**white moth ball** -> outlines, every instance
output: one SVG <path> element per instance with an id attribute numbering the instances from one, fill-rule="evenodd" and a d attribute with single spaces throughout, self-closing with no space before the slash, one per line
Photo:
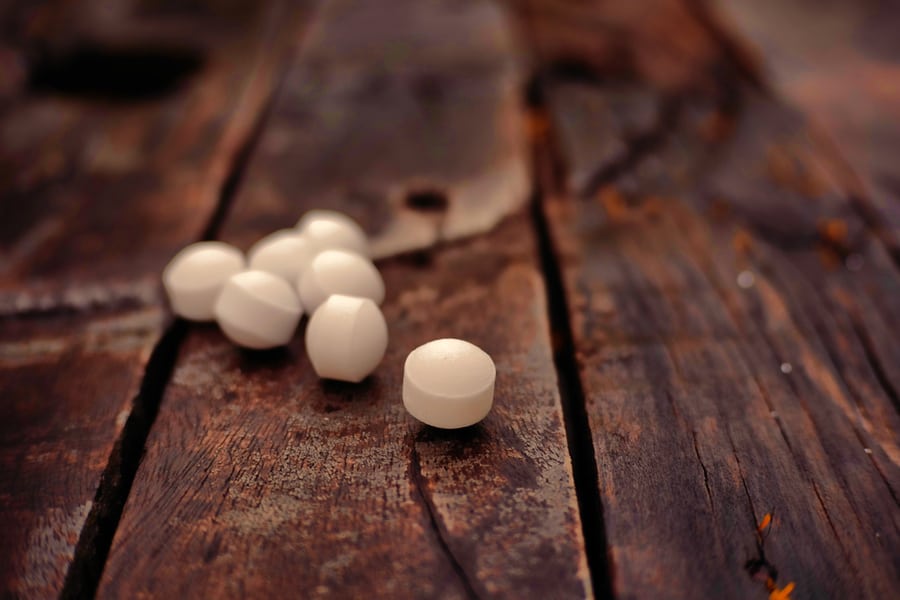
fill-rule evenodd
<path id="1" fill-rule="evenodd" d="M 182 249 L 169 263 L 163 271 L 162 280 L 174 313 L 184 318 L 199 321 L 208 321 L 214 318 L 214 305 L 219 294 L 229 277 L 243 270 L 245 263 L 243 254 L 231 245 L 217 241 L 206 241 L 192 244 Z"/>
<path id="2" fill-rule="evenodd" d="M 319 377 L 351 382 L 359 382 L 374 371 L 383 358 L 388 342 L 388 329 L 380 308 L 370 299 L 336 294 L 330 296 L 314 313 L 308 323 L 305 336 L 306 350 L 314 369 Z"/>
<path id="3" fill-rule="evenodd" d="M 362 228 L 351 218 L 341 213 L 335 211 L 318 209 L 307 212 L 299 221 L 296 228 L 317 250 L 338 249 L 349 250 L 369 258 L 370 254 L 368 239 Z"/>
<path id="4" fill-rule="evenodd" d="M 369 298 L 379 305 L 384 301 L 385 287 L 381 275 L 369 259 L 353 252 L 342 250 L 327 250 L 317 254 L 299 279 L 297 287 L 302 304 L 310 314 L 332 294 L 339 294 Z"/>
<path id="5" fill-rule="evenodd" d="M 492 406 L 496 371 L 494 363 L 489 355 L 475 345 L 459 339 L 448 338 L 435 340 L 418 347 L 409 354 L 405 363 L 402 396 L 404 406 L 412 416 L 426 424 L 443 429 L 454 429 L 473 425 L 486 417 Z"/>
<path id="6" fill-rule="evenodd" d="M 224 334 L 237 345 L 253 349 L 273 348 L 287 344 L 293 336 L 302 314 L 301 304 L 292 287 L 281 278 L 265 271 L 249 270 L 232 276 L 225 285 L 215 305 L 215 317 Z"/>
<path id="7" fill-rule="evenodd" d="M 295 229 L 284 229 L 273 233 L 263 238 L 254 244 L 248 252 L 248 263 L 250 269 L 266 271 L 280 277 L 290 283 L 294 284 L 316 254 L 313 245 Z"/>

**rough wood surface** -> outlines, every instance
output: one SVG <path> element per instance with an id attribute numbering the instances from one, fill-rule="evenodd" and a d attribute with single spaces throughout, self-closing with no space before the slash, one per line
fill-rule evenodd
<path id="1" fill-rule="evenodd" d="M 111 99 L 100 95 L 106 88 L 73 91 L 65 86 L 25 93 L 5 106 L 0 121 L 0 184 L 3 190 L 3 217 L 0 221 L 0 311 L 6 315 L 117 304 L 158 304 L 158 271 L 176 250 L 203 235 L 218 206 L 222 188 L 270 93 L 286 26 L 297 16 L 278 3 L 267 3 L 238 18 L 237 22 L 251 25 L 241 32 L 234 21 L 213 28 L 209 18 L 185 21 L 184 28 L 204 23 L 213 30 L 197 37 L 196 47 L 180 51 L 169 49 L 154 60 L 155 69 L 173 69 L 196 53 L 199 63 L 177 90 L 162 98 Z M 115 70 L 116 58 L 155 57 L 152 47 L 123 48 L 106 40 L 112 28 L 98 42 L 87 32 L 84 42 L 69 42 L 58 61 L 70 68 Z M 161 34 L 155 43 L 165 50 L 169 39 Z M 120 27 L 129 30 L 129 20 L 124 16 Z M 93 48 L 85 59 L 83 45 Z"/>
<path id="2" fill-rule="evenodd" d="M 813 144 L 805 118 L 741 81 L 740 71 L 731 64 L 732 75 L 718 81 L 719 93 L 661 92 L 659 83 L 640 71 L 607 82 L 603 70 L 574 82 L 547 79 L 544 92 L 565 169 L 561 181 L 547 180 L 556 197 L 546 205 L 572 316 L 575 349 L 596 453 L 614 593 L 624 597 L 752 597 L 792 586 L 792 598 L 885 597 L 900 585 L 900 512 L 897 501 L 900 420 L 896 398 L 898 344 L 884 333 L 898 326 L 897 271 L 885 247 L 858 215 L 830 149 Z M 635 118 L 635 106 L 663 106 L 668 98 L 677 108 L 648 138 L 648 118 Z M 618 145 L 626 148 L 609 154 L 596 150 Z M 592 124 L 610 122 L 604 133 Z M 635 75 L 650 83 L 634 85 Z"/>
<path id="3" fill-rule="evenodd" d="M 15 597 L 36 598 L 58 596 L 83 525 L 93 505 L 98 483 L 109 458 L 114 443 L 129 416 L 132 400 L 137 393 L 148 356 L 158 338 L 163 318 L 162 310 L 153 308 L 142 311 L 120 311 L 92 317 L 57 316 L 40 320 L 23 320 L 3 323 L 0 356 L 0 478 L 0 521 L 4 556 L 0 564 L 0 591 Z"/>
<path id="4" fill-rule="evenodd" d="M 491 233 L 420 254 L 380 262 L 389 292 L 384 309 L 392 337 L 387 356 L 375 375 L 356 386 L 320 382 L 304 356 L 301 332 L 284 352 L 242 353 L 212 328 L 194 328 L 182 352 L 115 539 L 100 590 L 101 596 L 164 595 L 312 597 L 373 595 L 387 597 L 586 597 L 590 586 L 552 356 L 543 288 L 530 221 L 520 214 Z M 291 225 L 305 209 L 324 206 L 344 208 L 385 243 L 398 235 L 395 222 L 416 236 L 406 249 L 481 230 L 524 200 L 525 147 L 507 136 L 522 127 L 505 58 L 455 45 L 460 37 L 491 44 L 508 39 L 508 24 L 491 4 L 472 0 L 452 8 L 439 3 L 397 2 L 368 19 L 342 2 L 327 6 L 292 68 L 224 228 L 224 239 L 245 246 L 273 229 Z M 462 431 L 439 432 L 418 424 L 404 412 L 399 396 L 403 361 L 414 346 L 447 335 L 468 339 L 490 352 L 499 367 L 495 409 L 483 424 Z M 447 197 L 424 205 L 391 195 L 396 188 L 405 193 L 418 177 L 426 180 L 429 194 Z M 415 36 L 394 66 L 370 59 L 392 52 L 390 31 Z M 467 196 L 476 187 L 485 194 L 478 207 Z M 425 87 L 425 98 L 414 102 L 417 84 Z M 501 171 L 482 180 L 501 161 Z M 313 74 L 322 85 L 307 84 Z"/>
<path id="5" fill-rule="evenodd" d="M 159 340 L 167 321 L 159 293 L 158 272 L 178 248 L 201 237 L 216 212 L 222 187 L 272 89 L 283 29 L 295 19 L 272 4 L 239 19 L 252 25 L 241 31 L 225 20 L 196 38 L 209 43 L 196 73 L 158 99 L 116 99 L 48 89 L 12 96 L 4 102 L 0 124 L 0 183 L 2 198 L 0 225 L 0 388 L 2 392 L 0 447 L 0 519 L 5 557 L 0 568 L 0 590 L 21 598 L 58 595 L 87 516 L 105 509 L 94 505 L 104 468 L 117 480 L 122 429 L 132 412 L 151 351 Z M 122 50 L 106 39 L 132 27 L 126 15 L 104 28 L 105 52 L 114 55 Z M 78 44 L 95 38 L 85 31 L 82 38 L 64 40 L 58 52 L 78 53 Z M 144 30 L 165 49 L 167 37 L 153 38 L 153 28 L 144 21 Z M 95 56 L 92 69 L 107 64 Z M 182 19 L 182 29 L 198 22 Z"/>
<path id="6" fill-rule="evenodd" d="M 263 3 L 48 0 L 0 3 L 0 529 L 0 594 L 23 597 L 298 596 L 462 597 L 888 598 L 900 588 L 900 301 L 896 183 L 896 9 L 889 3 L 699 0 L 509 0 Z M 239 352 L 212 326 L 172 325 L 158 289 L 158 271 L 179 246 L 214 235 L 243 247 L 316 206 L 345 210 L 371 232 L 389 290 L 384 308 L 393 339 L 382 367 L 360 386 L 320 382 L 303 354 L 302 332 L 282 351 Z M 441 432 L 419 425 L 404 412 L 399 397 L 403 358 L 413 347 L 439 336 L 466 337 L 490 351 L 498 365 L 497 405 L 484 424 L 463 431 Z"/>
<path id="7" fill-rule="evenodd" d="M 747 53 L 755 57 L 774 88 L 815 120 L 817 136 L 846 162 L 840 166 L 850 180 L 848 188 L 867 213 L 868 220 L 886 240 L 895 256 L 900 256 L 900 193 L 895 157 L 900 140 L 900 40 L 896 33 L 900 28 L 900 8 L 889 0 L 862 2 L 847 0 L 831 2 L 821 11 L 817 3 L 806 0 L 743 2 L 731 0 L 715 0 L 710 3 L 721 26 L 745 47 Z"/>
<path id="8" fill-rule="evenodd" d="M 584 597 L 590 586 L 582 551 L 580 529 L 552 363 L 543 293 L 527 221 L 519 217 L 490 235 L 433 253 L 426 265 L 397 260 L 381 264 L 390 292 L 384 308 L 392 337 L 387 356 L 375 375 L 358 386 L 321 383 L 304 355 L 301 334 L 285 351 L 260 355 L 239 352 L 213 328 L 192 331 L 168 390 L 114 544 L 100 590 L 101 596 L 167 595 L 307 597 L 375 595 L 385 597 L 445 597 L 498 596 Z M 418 424 L 407 415 L 398 396 L 406 354 L 425 340 L 456 335 L 480 345 L 494 357 L 499 368 L 495 409 L 483 424 L 462 431 L 439 432 Z"/>
<path id="9" fill-rule="evenodd" d="M 256 173 L 248 180 L 244 193 L 250 199 L 236 204 L 228 230 L 240 246 L 247 247 L 259 233 L 293 225 L 298 206 L 333 206 L 364 222 L 373 238 L 374 253 L 381 257 L 415 250 L 486 231 L 524 205 L 529 192 L 527 147 L 521 116 L 522 67 L 505 14 L 493 2 L 465 1 L 456 6 L 434 2 L 393 2 L 387 5 L 334 1 L 325 3 L 285 84 L 265 137 L 261 141 Z"/>

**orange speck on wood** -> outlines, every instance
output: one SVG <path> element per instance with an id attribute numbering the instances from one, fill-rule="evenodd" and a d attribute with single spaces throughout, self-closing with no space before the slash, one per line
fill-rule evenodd
<path id="1" fill-rule="evenodd" d="M 720 112 L 713 112 L 701 122 L 698 129 L 701 136 L 708 142 L 716 142 L 724 140 L 730 135 L 734 128 L 734 119 Z"/>
<path id="2" fill-rule="evenodd" d="M 753 239 L 751 234 L 743 229 L 738 229 L 735 233 L 732 239 L 732 244 L 735 252 L 742 255 L 748 254 L 752 246 Z"/>
<path id="3" fill-rule="evenodd" d="M 726 200 L 719 198 L 712 200 L 709 206 L 708 211 L 709 216 L 713 219 L 719 221 L 725 220 L 731 214 L 731 207 Z"/>
<path id="4" fill-rule="evenodd" d="M 771 513 L 766 513 L 759 524 L 758 529 L 761 532 L 768 528 L 772 521 L 772 517 Z"/>
<path id="5" fill-rule="evenodd" d="M 817 253 L 824 267 L 832 271 L 842 266 L 842 262 L 841 258 L 832 246 L 827 246 L 823 244 L 819 244 L 817 247 Z"/>
<path id="6" fill-rule="evenodd" d="M 603 186 L 598 190 L 597 195 L 598 200 L 605 210 L 609 219 L 614 222 L 627 220 L 630 211 L 625 199 L 619 191 L 619 190 L 612 186 Z"/>
<path id="7" fill-rule="evenodd" d="M 794 582 L 790 582 L 782 588 L 775 588 L 771 590 L 769 596 L 769 600 L 790 600 L 790 596 L 795 586 Z"/>
<path id="8" fill-rule="evenodd" d="M 650 196 L 644 200 L 644 201 L 641 205 L 641 211 L 644 215 L 646 217 L 651 220 L 659 219 L 664 214 L 665 200 L 656 196 Z"/>
<path id="9" fill-rule="evenodd" d="M 822 237 L 827 241 L 839 246 L 845 246 L 849 236 L 849 232 L 847 222 L 841 219 L 834 218 L 830 219 L 825 219 L 819 226 L 819 230 Z"/>
<path id="10" fill-rule="evenodd" d="M 808 197 L 816 197 L 822 194 L 825 188 L 824 183 L 818 178 L 809 164 L 804 158 L 802 150 L 790 146 L 772 145 L 767 148 L 767 164 L 770 176 L 776 182 L 786 188 Z"/>
<path id="11" fill-rule="evenodd" d="M 789 153 L 785 148 L 777 145 L 772 145 L 767 148 L 766 157 L 767 155 L 767 163 L 770 175 L 774 180 L 780 183 L 787 183 L 793 180 L 795 176 L 795 169 Z"/>
<path id="12" fill-rule="evenodd" d="M 542 111 L 536 110 L 528 111 L 527 123 L 526 121 L 527 131 L 530 139 L 535 140 L 544 138 L 549 130 L 549 120 L 546 114 Z"/>

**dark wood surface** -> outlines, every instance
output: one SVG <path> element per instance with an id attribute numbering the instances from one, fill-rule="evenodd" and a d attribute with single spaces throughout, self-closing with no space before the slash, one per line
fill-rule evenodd
<path id="1" fill-rule="evenodd" d="M 376 374 L 359 386 L 320 383 L 304 355 L 301 335 L 286 351 L 255 355 L 237 351 L 212 328 L 194 328 L 181 354 L 110 553 L 99 595 L 295 596 L 300 589 L 304 597 L 527 595 L 582 597 L 590 588 L 550 344 L 545 296 L 530 222 L 521 214 L 486 236 L 379 263 L 389 291 L 384 307 L 391 337 L 389 352 Z M 351 3 L 327 4 L 289 71 L 223 229 L 223 239 L 245 247 L 272 229 L 292 225 L 302 211 L 324 204 L 347 209 L 375 235 L 378 249 L 413 249 L 469 232 L 462 227 L 490 227 L 493 220 L 464 220 L 524 204 L 527 160 L 523 123 L 514 118 L 519 105 L 507 29 L 493 4 L 473 0 L 454 7 L 428 6 L 413 0 L 359 15 Z M 436 337 L 461 337 L 482 346 L 499 364 L 496 411 L 482 424 L 459 432 L 438 432 L 409 420 L 399 399 L 403 360 L 414 347 Z M 414 194 L 442 195 L 446 204 L 418 206 Z M 377 59 L 386 49 L 404 54 L 385 63 Z M 454 46 L 453 40 L 471 34 L 473 46 Z M 483 199 L 466 186 L 482 187 Z"/>
<path id="2" fill-rule="evenodd" d="M 431 2 L 178 3 L 8 2 L 0 6 L 0 300 L 0 590 L 11 597 L 360 597 L 887 598 L 900 589 L 900 290 L 896 186 L 898 13 L 892 3 L 657 0 L 623 3 L 546 0 Z M 219 238 L 243 248 L 316 206 L 345 210 L 369 231 L 389 292 L 384 308 L 392 339 L 383 365 L 360 386 L 320 382 L 303 354 L 302 329 L 286 349 L 262 353 L 238 351 L 212 326 L 173 321 L 160 291 L 157 274 L 172 254 L 191 240 Z M 467 338 L 490 352 L 499 367 L 496 406 L 486 422 L 463 431 L 442 432 L 420 425 L 404 412 L 399 396 L 403 359 L 418 344 L 443 335 Z"/>
<path id="3" fill-rule="evenodd" d="M 85 544 L 108 534 L 109 508 L 122 502 L 123 453 L 134 444 L 133 435 L 149 425 L 139 392 L 152 350 L 168 346 L 162 338 L 169 321 L 157 280 L 160 270 L 178 248 L 205 235 L 216 215 L 221 191 L 273 88 L 278 57 L 295 35 L 285 35 L 297 16 L 285 20 L 284 6 L 272 4 L 222 22 L 195 40 L 204 59 L 190 83 L 161 98 L 95 99 L 96 90 L 34 91 L 26 88 L 6 101 L 0 121 L 0 180 L 2 184 L 2 256 L 0 260 L 0 325 L 3 345 L 0 382 L 2 393 L 2 498 L 0 520 L 6 558 L 0 566 L 3 591 L 28 598 L 58 595 L 81 535 Z M 63 55 L 75 46 L 50 29 L 41 44 Z M 85 547 L 79 570 L 99 572 L 103 555 Z M 104 28 L 103 36 L 132 28 L 128 18 Z M 101 46 L 113 57 L 121 49 L 105 37 Z M 159 377 L 166 369 L 147 369 L 147 378 Z M 127 440 L 121 433 L 136 410 Z M 84 38 L 101 47 L 89 31 Z M 185 18 L 180 27 L 190 29 L 191 21 Z"/>

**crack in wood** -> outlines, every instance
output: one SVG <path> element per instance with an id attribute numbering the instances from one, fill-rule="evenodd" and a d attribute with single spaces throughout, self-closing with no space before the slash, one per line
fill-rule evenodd
<path id="1" fill-rule="evenodd" d="M 598 597 L 610 599 L 614 597 L 612 582 L 613 576 L 608 554 L 608 547 L 593 439 L 586 411 L 586 398 L 578 370 L 572 327 L 569 318 L 569 307 L 563 282 L 559 255 L 555 249 L 543 205 L 545 181 L 553 166 L 549 146 L 534 140 L 532 149 L 534 186 L 531 204 L 532 221 L 537 237 L 553 344 L 553 357 L 565 424 L 571 463 L 593 593 Z"/>
<path id="2" fill-rule="evenodd" d="M 753 520 L 753 524 L 756 529 L 755 541 L 757 556 L 749 559 L 745 564 L 745 568 L 750 576 L 754 577 L 758 574 L 760 570 L 765 569 L 768 575 L 773 581 L 777 579 L 778 571 L 776 567 L 770 563 L 766 557 L 765 550 L 765 537 L 761 535 L 757 525 L 760 521 L 759 517 L 754 505 L 737 449 L 732 436 L 730 427 L 726 427 L 725 430 L 727 438 L 732 450 L 732 454 L 738 468 L 738 472 Z"/>
<path id="3" fill-rule="evenodd" d="M 664 393 L 669 402 L 674 414 L 676 418 L 685 428 L 689 430 L 691 435 L 693 448 L 697 461 L 702 470 L 704 483 L 707 499 L 711 512 L 715 514 L 715 509 L 712 492 L 709 479 L 709 473 L 700 453 L 697 437 L 697 431 L 691 428 L 688 422 L 682 415 L 678 408 L 675 396 L 666 388 Z"/>
<path id="4" fill-rule="evenodd" d="M 743 43 L 718 20 L 708 6 L 708 0 L 684 0 L 684 4 L 695 20 L 706 32 L 709 37 L 719 48 L 728 65 L 745 80 L 757 88 L 766 91 L 770 90 L 770 85 L 762 75 L 759 67 L 752 54 Z"/>
<path id="5" fill-rule="evenodd" d="M 859 339 L 865 356 L 879 384 L 892 403 L 896 410 L 900 411 L 900 397 L 889 379 L 882 363 L 875 349 L 871 338 L 861 323 L 857 315 L 852 311 L 847 311 L 851 326 Z M 888 490 L 895 503 L 900 508 L 900 499 L 897 492 L 890 483 L 886 475 L 873 455 L 869 452 L 869 458 Z"/>
<path id="6" fill-rule="evenodd" d="M 854 311 L 846 311 L 852 328 L 857 335 L 867 361 L 871 368 L 876 379 L 884 392 L 899 413 L 900 411 L 900 395 L 889 378 L 886 370 L 875 348 L 871 337 L 862 324 L 858 316 Z"/>
<path id="7" fill-rule="evenodd" d="M 592 198 L 606 184 L 617 179 L 632 170 L 664 142 L 667 134 L 672 130 L 676 123 L 680 110 L 680 98 L 676 96 L 663 97 L 657 120 L 650 129 L 630 139 L 623 140 L 627 148 L 622 157 L 602 166 L 589 176 L 587 181 L 579 192 L 583 198 Z"/>
<path id="8" fill-rule="evenodd" d="M 180 346 L 186 334 L 187 323 L 177 319 L 166 330 L 152 352 L 146 367 L 140 390 L 133 402 L 133 408 L 112 451 L 96 492 L 92 507 L 87 517 L 76 544 L 73 559 L 69 566 L 60 595 L 62 599 L 91 598 L 95 596 L 108 554 L 144 449 L 144 444 L 155 419 L 164 390 L 174 368 Z"/>
<path id="9" fill-rule="evenodd" d="M 448 561 L 453 571 L 463 587 L 468 598 L 476 599 L 480 597 L 464 568 L 450 546 L 433 502 L 430 496 L 426 491 L 426 483 L 422 474 L 420 460 L 415 439 L 410 439 L 410 475 L 419 499 L 426 512 L 430 527 L 434 534 L 437 542 Z"/>
<path id="10" fill-rule="evenodd" d="M 709 479 L 709 472 L 703 460 L 702 460 L 698 445 L 696 431 L 691 430 L 691 432 L 694 451 L 698 462 L 703 472 L 704 482 L 707 498 L 712 512 L 715 513 L 715 509 Z"/>
<path id="11" fill-rule="evenodd" d="M 842 537 L 839 533 L 825 504 L 818 487 L 815 481 L 811 481 L 815 495 L 822 510 L 826 520 L 839 546 L 844 554 L 847 558 L 846 565 L 860 578 L 864 575 L 859 572 L 854 562 L 850 558 L 851 548 L 847 548 Z"/>

